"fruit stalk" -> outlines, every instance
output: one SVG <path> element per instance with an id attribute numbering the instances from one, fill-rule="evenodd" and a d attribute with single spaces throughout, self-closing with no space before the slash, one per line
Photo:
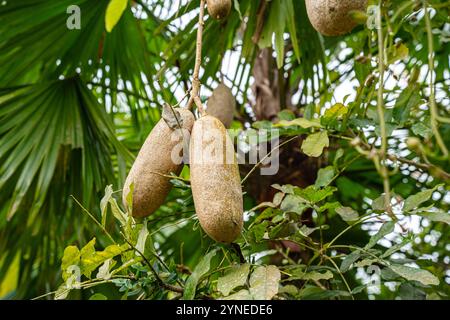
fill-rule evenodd
<path id="1" fill-rule="evenodd" d="M 205 111 L 199 95 L 201 86 L 201 81 L 200 83 L 199 75 L 202 59 L 202 39 L 204 23 L 204 18 L 205 0 L 200 0 L 200 9 L 198 27 L 197 31 L 196 50 L 195 66 L 194 67 L 192 86 L 191 94 L 190 98 L 188 102 L 187 108 L 191 110 L 193 103 L 195 103 L 201 115 L 205 115 Z"/>
<path id="2" fill-rule="evenodd" d="M 377 26 L 378 44 L 379 56 L 378 60 L 379 76 L 379 84 L 377 100 L 377 109 L 379 120 L 381 139 L 381 149 L 379 152 L 380 159 L 379 160 L 375 158 L 374 161 L 380 161 L 379 169 L 383 182 L 385 201 L 385 207 L 388 214 L 395 220 L 397 220 L 392 210 L 391 203 L 390 187 L 389 174 L 386 162 L 388 149 L 387 133 L 385 120 L 384 105 L 384 86 L 385 64 L 385 53 L 384 38 L 382 22 L 382 4 L 380 0 L 379 8 L 379 12 L 377 16 L 378 22 L 377 20 L 378 28 Z"/>

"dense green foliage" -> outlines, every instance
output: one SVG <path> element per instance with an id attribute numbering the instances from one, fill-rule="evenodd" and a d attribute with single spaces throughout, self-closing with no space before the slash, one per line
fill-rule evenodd
<path id="1" fill-rule="evenodd" d="M 280 137 L 280 172 L 273 176 L 260 176 L 253 164 L 242 164 L 245 216 L 244 232 L 234 245 L 217 244 L 203 232 L 196 218 L 189 181 L 189 169 L 186 165 L 180 177 L 173 177 L 174 188 L 162 208 L 146 219 L 132 219 L 120 202 L 123 182 L 136 154 L 160 115 L 163 103 L 178 104 L 190 86 L 194 63 L 199 1 L 113 1 L 127 4 L 122 14 L 120 3 L 107 15 L 109 0 L 9 0 L 0 2 L 0 298 L 32 298 L 43 294 L 45 298 L 140 299 L 218 298 L 237 299 L 449 299 L 449 280 L 450 129 L 449 66 L 450 41 L 449 18 L 450 4 L 447 0 L 369 1 L 371 5 L 381 5 L 381 29 L 364 23 L 374 12 L 356 13 L 361 24 L 348 36 L 330 38 L 319 35 L 309 23 L 303 0 L 234 0 L 231 15 L 221 22 L 206 17 L 203 39 L 202 97 L 204 101 L 222 78 L 231 87 L 239 104 L 232 127 L 244 145 L 258 129 L 278 130 Z M 81 29 L 67 29 L 68 7 L 75 4 L 81 9 Z"/>

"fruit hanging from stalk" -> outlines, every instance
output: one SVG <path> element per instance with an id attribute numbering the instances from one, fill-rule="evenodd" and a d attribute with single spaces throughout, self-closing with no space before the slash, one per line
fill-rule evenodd
<path id="1" fill-rule="evenodd" d="M 308 16 L 312 25 L 317 31 L 326 36 L 339 36 L 350 32 L 356 27 L 357 23 L 353 20 L 351 15 L 352 11 L 366 11 L 367 5 L 367 0 L 306 0 L 306 7 Z"/>
<path id="2" fill-rule="evenodd" d="M 206 115 L 197 120 L 194 125 L 190 142 L 190 167 L 192 192 L 197 216 L 203 229 L 210 237 L 219 242 L 232 243 L 240 234 L 243 227 L 243 198 L 239 171 L 233 143 L 221 121 L 211 115 Z"/>
<path id="3" fill-rule="evenodd" d="M 210 16 L 217 20 L 219 20 L 223 19 L 229 15 L 232 7 L 232 4 L 231 0 L 207 0 L 207 9 Z"/>
<path id="4" fill-rule="evenodd" d="M 223 123 L 226 128 L 230 127 L 234 117 L 234 113 L 236 108 L 236 101 L 230 89 L 225 84 L 221 83 L 213 92 L 211 96 L 208 101 L 207 108 L 207 114 L 217 118 Z"/>
<path id="5" fill-rule="evenodd" d="M 175 154 L 186 141 L 194 123 L 195 118 L 190 110 L 178 108 L 177 111 L 179 124 L 181 128 L 170 127 L 165 119 L 161 119 L 155 126 L 149 135 L 141 149 L 129 173 L 124 185 L 123 192 L 123 205 L 127 207 L 127 197 L 130 191 L 130 187 L 133 182 L 132 207 L 132 215 L 135 217 L 145 217 L 150 215 L 156 211 L 164 202 L 172 187 L 169 176 L 172 173 L 179 174 L 183 165 L 180 154 Z"/>

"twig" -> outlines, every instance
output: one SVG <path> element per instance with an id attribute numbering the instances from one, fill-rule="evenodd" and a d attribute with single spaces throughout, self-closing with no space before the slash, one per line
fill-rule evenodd
<path id="1" fill-rule="evenodd" d="M 262 1 L 260 4 L 260 7 L 258 8 L 257 17 L 257 24 L 255 32 L 252 38 L 253 43 L 256 44 L 259 42 L 262 32 L 264 25 L 264 19 L 265 11 L 267 3 L 266 1 Z"/>
<path id="2" fill-rule="evenodd" d="M 292 138 L 291 138 L 275 147 L 264 157 L 256 164 L 253 167 L 246 176 L 242 179 L 241 184 L 244 184 L 245 182 L 249 177 L 256 169 L 259 165 L 260 165 L 269 157 L 270 157 L 273 152 L 279 149 L 283 146 L 300 137 L 301 137 L 300 135 Z"/>
<path id="3" fill-rule="evenodd" d="M 437 120 L 443 123 L 445 123 L 450 124 L 450 118 L 446 118 L 444 117 L 438 116 Z"/>
<path id="4" fill-rule="evenodd" d="M 117 244 L 116 243 L 112 237 L 103 225 L 87 210 L 73 195 L 70 195 L 70 196 L 81 208 L 102 230 L 107 236 L 113 244 Z"/>
<path id="5" fill-rule="evenodd" d="M 159 276 L 159 275 L 148 260 L 141 251 L 134 246 L 126 237 L 126 236 L 122 234 L 124 239 L 130 246 L 134 250 L 142 257 L 144 261 L 150 269 L 150 270 L 154 276 L 159 286 L 164 289 L 179 293 L 183 293 L 184 292 L 183 288 L 182 288 L 165 283 Z"/>
<path id="6" fill-rule="evenodd" d="M 183 101 L 188 97 L 190 93 L 188 92 L 190 91 L 186 91 L 185 95 L 177 102 L 178 103 L 172 106 L 174 108 L 179 107 L 182 102 Z"/>
<path id="7" fill-rule="evenodd" d="M 446 172 L 442 169 L 439 167 L 432 164 L 427 164 L 415 162 L 415 161 L 393 155 L 388 155 L 388 159 L 395 162 L 397 161 L 403 163 L 414 166 L 420 169 L 428 171 L 433 170 L 438 173 L 439 177 L 444 178 L 442 179 L 449 180 L 450 178 L 450 174 Z"/>
<path id="8" fill-rule="evenodd" d="M 426 163 L 417 162 L 406 158 L 397 156 L 392 154 L 387 154 L 387 159 L 388 159 L 394 162 L 399 162 L 414 166 L 418 168 L 429 172 L 430 174 L 443 179 L 446 180 L 450 179 L 450 173 L 446 172 L 441 168 L 431 163 L 426 159 L 425 155 L 422 155 Z M 367 143 L 362 140 L 358 142 L 362 145 L 360 146 L 355 146 L 355 149 L 361 154 L 367 156 L 371 156 L 371 151 L 373 147 Z"/>
<path id="9" fill-rule="evenodd" d="M 428 45 L 428 49 L 429 85 L 430 94 L 429 97 L 429 104 L 431 116 L 431 125 L 434 136 L 435 134 L 436 141 L 441 150 L 446 158 L 449 156 L 449 152 L 440 134 L 438 127 L 438 114 L 435 97 L 435 86 L 433 77 L 434 63 L 434 54 L 433 37 L 431 24 L 430 17 L 428 10 L 428 4 L 426 0 L 424 0 L 423 3 L 425 14 L 425 20 L 427 33 Z"/>
<path id="10" fill-rule="evenodd" d="M 349 285 L 344 276 L 337 265 L 336 264 L 333 260 L 332 258 L 333 257 L 325 256 L 332 264 L 341 277 L 352 299 L 352 300 L 356 300 L 355 299 L 353 295 Z"/>
<path id="11" fill-rule="evenodd" d="M 193 274 L 192 273 L 192 272 L 189 267 L 186 266 L 182 264 L 178 264 L 177 266 L 176 264 L 176 269 L 181 273 L 189 275 Z"/>
<path id="12" fill-rule="evenodd" d="M 384 79 L 385 65 L 384 61 L 385 57 L 385 53 L 384 38 L 382 24 L 382 0 L 380 0 L 378 18 L 378 27 L 377 29 L 378 33 L 379 59 L 378 63 L 379 71 L 379 83 L 377 103 L 377 108 L 379 120 L 382 144 L 380 152 L 380 159 L 374 158 L 374 161 L 379 162 L 379 171 L 383 181 L 385 200 L 385 207 L 387 212 L 392 218 L 396 220 L 396 218 L 392 211 L 390 203 L 390 186 L 388 170 L 386 166 L 387 146 L 387 135 L 384 110 L 384 99 L 383 95 L 384 91 Z"/>
<path id="13" fill-rule="evenodd" d="M 154 171 L 149 171 L 150 173 L 155 174 L 159 176 L 171 179 L 179 180 L 187 183 L 190 183 L 190 180 L 185 179 L 177 176 L 168 175 L 164 174 Z"/>
<path id="14" fill-rule="evenodd" d="M 370 220 L 372 217 L 372 215 L 371 214 L 367 215 L 368 214 L 361 216 L 357 221 L 347 227 L 336 236 L 329 242 L 324 246 L 324 250 L 328 250 L 336 241 L 348 231 L 358 225 L 366 221 L 366 220 Z"/>
<path id="15" fill-rule="evenodd" d="M 78 283 L 79 287 L 79 288 L 76 289 L 82 289 L 87 288 L 90 286 L 106 283 L 109 283 L 113 281 L 111 280 L 118 279 L 132 279 L 132 278 L 128 276 L 118 275 L 119 276 L 114 276 L 109 279 L 93 279 L 87 280 L 83 282 Z M 56 291 L 51 291 L 41 295 L 35 297 L 30 299 L 31 300 L 38 300 L 46 297 L 52 295 L 56 294 L 59 290 L 54 290 Z M 68 291 L 73 290 L 68 288 L 66 290 Z"/>
<path id="16" fill-rule="evenodd" d="M 236 251 L 236 252 L 239 257 L 241 265 L 242 264 L 246 263 L 246 260 L 239 245 L 240 244 L 235 243 L 231 243 L 232 248 Z"/>
<path id="17" fill-rule="evenodd" d="M 199 74 L 202 60 L 202 39 L 204 23 L 203 18 L 204 18 L 205 0 L 200 0 L 200 9 L 198 27 L 197 31 L 196 50 L 196 56 L 193 77 L 191 95 L 186 108 L 190 109 L 192 108 L 192 104 L 195 103 L 201 115 L 205 115 L 205 111 L 199 95 L 200 91 L 201 83 L 199 78 Z"/>

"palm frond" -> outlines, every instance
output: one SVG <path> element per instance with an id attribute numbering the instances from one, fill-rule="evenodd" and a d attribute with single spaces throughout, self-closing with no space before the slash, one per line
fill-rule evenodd
<path id="1" fill-rule="evenodd" d="M 97 202 L 97 197 L 106 185 L 116 180 L 110 159 L 114 156 L 130 161 L 132 156 L 115 137 L 115 131 L 110 117 L 78 77 L 34 85 L 11 91 L 2 97 L 0 105 L 0 202 L 2 206 L 0 217 L 0 250 L 9 262 L 18 250 L 22 250 L 21 262 L 28 261 L 25 265 L 34 270 L 21 270 L 20 284 L 26 281 L 39 281 L 47 267 L 58 264 L 58 256 L 60 241 L 70 229 L 75 234 L 82 233 L 82 224 L 75 222 L 83 219 L 80 215 L 80 210 L 74 207 L 70 198 L 71 194 L 89 207 Z M 0 279 L 6 271 L 3 267 L 0 273 Z"/>

